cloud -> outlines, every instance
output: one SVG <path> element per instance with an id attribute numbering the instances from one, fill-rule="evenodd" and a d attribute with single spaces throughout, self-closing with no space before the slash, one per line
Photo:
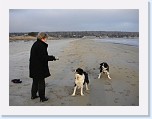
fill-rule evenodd
<path id="1" fill-rule="evenodd" d="M 73 9 L 75 10 L 69 9 L 40 9 L 25 9 L 20 10 L 16 9 L 11 9 L 9 14 L 10 16 L 9 22 L 10 28 L 10 32 L 19 32 L 40 31 L 69 31 L 98 30 L 106 31 L 108 30 L 113 31 L 117 30 L 118 31 L 139 31 L 139 11 L 135 9 L 130 10 L 130 9 L 123 10 L 125 9 L 113 10 L 109 9 L 107 10 L 97 9 L 99 10 L 89 9 L 85 10 L 81 9 Z"/>

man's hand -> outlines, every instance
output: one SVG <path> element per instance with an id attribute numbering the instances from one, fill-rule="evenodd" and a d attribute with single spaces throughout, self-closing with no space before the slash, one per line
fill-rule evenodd
<path id="1" fill-rule="evenodd" d="M 57 60 L 59 60 L 59 58 L 57 57 L 54 58 Z"/>

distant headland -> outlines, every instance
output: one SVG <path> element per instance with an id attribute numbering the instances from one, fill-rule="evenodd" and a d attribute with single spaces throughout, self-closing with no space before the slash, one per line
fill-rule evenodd
<path id="1" fill-rule="evenodd" d="M 138 38 L 139 36 L 139 32 L 129 32 L 113 31 L 59 31 L 57 32 L 46 32 L 51 38 L 49 39 L 54 39 L 69 38 L 82 38 L 86 36 L 92 36 L 100 38 Z M 26 40 L 25 38 L 27 38 L 27 40 L 32 40 L 35 39 L 38 33 L 39 32 L 22 32 L 18 33 L 14 32 L 15 33 L 9 33 L 10 40 L 15 40 L 15 38 L 16 37 L 17 39 L 16 40 Z"/>

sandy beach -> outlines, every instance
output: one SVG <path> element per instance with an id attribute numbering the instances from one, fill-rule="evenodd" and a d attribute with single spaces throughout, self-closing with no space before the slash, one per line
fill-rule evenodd
<path id="1" fill-rule="evenodd" d="M 32 80 L 29 76 L 29 61 L 30 49 L 34 41 L 13 41 L 9 43 L 9 105 L 12 106 L 139 106 L 139 47 L 130 45 L 112 43 L 110 42 L 97 42 L 96 40 L 87 38 L 79 38 L 81 39 L 48 40 L 49 47 L 48 48 L 48 53 L 59 57 L 58 61 L 49 62 L 49 66 L 51 74 L 51 76 L 45 79 L 46 83 L 46 96 L 50 99 L 46 102 L 40 102 L 39 98 L 31 101 L 31 90 Z M 77 90 L 76 96 L 72 97 L 71 95 L 73 91 L 74 83 L 74 70 L 79 67 L 82 68 L 89 74 L 90 85 L 89 83 L 89 91 L 84 90 L 84 96 L 80 96 L 80 90 Z M 110 67 L 110 75 L 112 79 L 110 80 L 104 75 L 98 80 L 99 68 L 99 64 L 104 61 L 108 63 Z M 12 83 L 11 80 L 16 78 L 22 80 L 22 83 L 18 84 Z"/>

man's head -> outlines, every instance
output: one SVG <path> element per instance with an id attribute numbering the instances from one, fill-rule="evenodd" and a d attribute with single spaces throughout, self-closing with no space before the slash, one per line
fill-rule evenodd
<path id="1" fill-rule="evenodd" d="M 39 32 L 37 36 L 37 39 L 42 40 L 43 42 L 47 42 L 46 41 L 48 37 L 48 34 L 44 32 Z"/>

